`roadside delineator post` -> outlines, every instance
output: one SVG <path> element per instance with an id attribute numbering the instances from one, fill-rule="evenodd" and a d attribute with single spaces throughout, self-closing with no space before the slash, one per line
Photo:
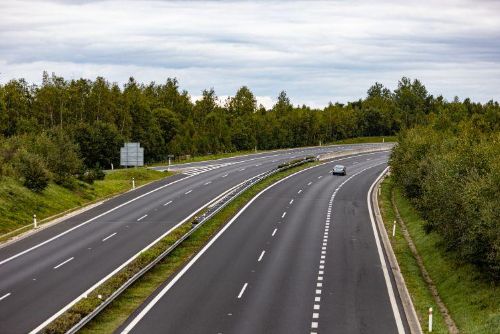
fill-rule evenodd
<path id="1" fill-rule="evenodd" d="M 37 225 L 36 213 L 35 215 L 34 213 L 33 218 L 34 229 L 37 229 L 38 226 Z"/>
<path id="2" fill-rule="evenodd" d="M 393 228 L 392 235 L 394 237 L 395 237 L 396 227 L 396 220 L 394 220 Z"/>
<path id="3" fill-rule="evenodd" d="M 135 189 L 135 179 L 133 176 L 132 181 L 132 189 Z"/>
<path id="4" fill-rule="evenodd" d="M 431 306 L 429 309 L 429 320 L 428 327 L 429 325 L 428 329 L 429 333 L 432 332 L 433 322 L 433 314 L 432 316 L 433 309 Z"/>

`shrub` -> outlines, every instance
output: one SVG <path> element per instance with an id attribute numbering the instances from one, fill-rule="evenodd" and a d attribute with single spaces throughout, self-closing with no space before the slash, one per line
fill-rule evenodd
<path id="1" fill-rule="evenodd" d="M 23 179 L 23 185 L 29 189 L 36 192 L 41 192 L 47 187 L 50 180 L 50 175 L 43 161 L 39 156 L 29 153 L 25 151 L 20 151 L 18 155 L 18 169 Z"/>

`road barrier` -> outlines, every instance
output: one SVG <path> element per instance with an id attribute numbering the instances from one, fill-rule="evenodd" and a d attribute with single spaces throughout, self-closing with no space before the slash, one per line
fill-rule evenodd
<path id="1" fill-rule="evenodd" d="M 254 185 L 267 178 L 279 172 L 310 162 L 316 161 L 316 157 L 305 157 L 307 158 L 292 161 L 249 179 L 233 188 L 222 196 L 216 201 L 200 211 L 204 213 L 194 218 L 191 222 L 192 228 L 178 239 L 174 243 L 158 256 L 143 268 L 135 274 L 104 300 L 97 307 L 84 317 L 70 329 L 65 333 L 72 334 L 77 332 L 81 329 L 103 310 L 122 293 L 135 282 L 146 273 L 178 247 L 185 240 L 202 226 L 206 222 L 244 192 Z"/>

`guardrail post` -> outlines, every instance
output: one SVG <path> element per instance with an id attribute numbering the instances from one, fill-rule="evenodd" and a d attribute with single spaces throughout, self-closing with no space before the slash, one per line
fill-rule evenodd
<path id="1" fill-rule="evenodd" d="M 432 332 L 433 322 L 433 316 L 432 311 L 433 313 L 433 308 L 431 307 L 429 308 L 429 312 L 428 329 L 429 333 Z"/>
<path id="2" fill-rule="evenodd" d="M 36 213 L 35 215 L 34 213 L 33 218 L 34 229 L 37 229 L 38 228 L 37 223 Z"/>
<path id="3" fill-rule="evenodd" d="M 133 176 L 132 181 L 132 189 L 135 189 L 135 179 Z"/>
<path id="4" fill-rule="evenodd" d="M 394 237 L 395 237 L 396 227 L 396 220 L 394 220 L 393 228 L 392 235 Z"/>

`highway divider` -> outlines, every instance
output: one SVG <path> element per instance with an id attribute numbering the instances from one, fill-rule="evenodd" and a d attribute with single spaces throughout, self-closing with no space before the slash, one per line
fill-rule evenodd
<path id="1" fill-rule="evenodd" d="M 316 161 L 317 157 L 307 157 L 303 159 L 294 160 L 281 165 L 276 168 L 249 179 L 225 192 L 215 201 L 206 207 L 199 210 L 192 219 L 188 220 L 162 239 L 152 247 L 140 255 L 116 274 L 97 287 L 84 298 L 79 301 L 40 331 L 51 334 L 60 333 L 75 333 L 82 328 L 103 310 L 123 292 L 147 272 L 166 257 L 206 222 L 236 198 L 251 187 L 265 179 L 279 172 L 308 163 Z"/>

